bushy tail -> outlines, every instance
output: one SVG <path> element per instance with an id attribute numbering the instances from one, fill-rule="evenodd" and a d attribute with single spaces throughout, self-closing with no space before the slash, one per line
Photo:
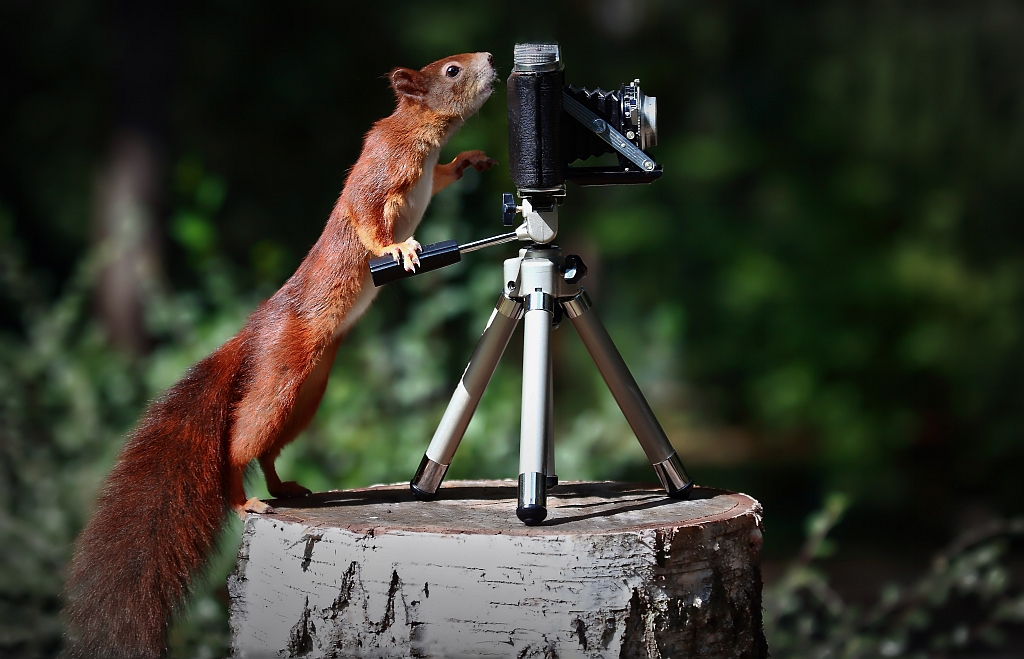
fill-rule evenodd
<path id="1" fill-rule="evenodd" d="M 225 519 L 225 485 L 230 414 L 240 366 L 242 342 L 238 336 L 192 368 L 186 376 L 150 407 L 129 439 L 101 492 L 93 516 L 79 537 L 69 571 L 66 594 L 71 625 L 67 655 L 76 658 L 138 659 L 164 656 L 171 613 L 186 598 L 193 578 L 206 562 Z"/>

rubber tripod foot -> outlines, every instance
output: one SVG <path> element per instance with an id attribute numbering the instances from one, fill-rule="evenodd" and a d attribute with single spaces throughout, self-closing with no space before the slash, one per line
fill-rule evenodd
<path id="1" fill-rule="evenodd" d="M 436 496 L 437 492 L 429 492 L 420 488 L 414 483 L 410 483 L 410 489 L 412 494 L 415 499 L 423 501 L 428 501 L 434 499 Z"/>
<path id="2" fill-rule="evenodd" d="M 546 518 L 547 510 L 544 506 L 533 504 L 524 506 L 517 507 L 516 514 L 519 519 L 528 526 L 538 525 Z"/>
<path id="3" fill-rule="evenodd" d="M 691 496 L 694 483 L 692 479 L 684 486 L 677 490 L 667 492 L 667 495 L 672 498 L 682 500 L 688 500 Z"/>

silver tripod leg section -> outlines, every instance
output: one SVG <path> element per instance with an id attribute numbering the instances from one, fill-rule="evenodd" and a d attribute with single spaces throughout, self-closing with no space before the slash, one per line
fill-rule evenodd
<path id="1" fill-rule="evenodd" d="M 541 290 L 526 295 L 526 311 L 524 325 L 524 346 L 520 454 L 519 496 L 516 514 L 527 525 L 539 524 L 547 516 L 546 501 L 546 480 L 545 465 L 547 461 L 549 429 L 549 381 L 550 343 L 554 306 L 554 296 Z"/>
<path id="2" fill-rule="evenodd" d="M 692 486 L 692 481 L 633 377 L 596 313 L 591 310 L 591 302 L 582 288 L 577 295 L 562 303 L 566 315 L 576 329 L 617 403 L 655 470 L 662 484 L 670 496 L 682 498 L 687 496 Z"/>
<path id="3" fill-rule="evenodd" d="M 446 410 L 436 430 L 410 486 L 415 497 L 428 500 L 435 495 L 470 422 L 487 385 L 523 313 L 522 302 L 501 295 Z"/>
<path id="4" fill-rule="evenodd" d="M 553 424 L 554 420 L 553 382 L 552 363 L 549 358 L 548 365 L 548 384 L 546 425 L 547 429 L 545 442 L 546 448 L 545 474 L 546 476 L 546 487 L 550 489 L 558 485 L 558 479 L 555 465 Z"/>

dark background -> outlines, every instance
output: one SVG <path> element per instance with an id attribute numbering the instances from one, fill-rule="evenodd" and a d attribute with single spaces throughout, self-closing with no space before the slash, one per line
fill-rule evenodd
<path id="1" fill-rule="evenodd" d="M 558 243 L 583 255 L 591 269 L 586 288 L 696 481 L 747 492 L 765 505 L 765 574 L 773 584 L 805 539 L 805 521 L 815 510 L 846 510 L 845 518 L 814 554 L 841 598 L 868 607 L 887 583 L 908 584 L 928 570 L 928 558 L 959 534 L 1023 512 L 1024 411 L 1024 38 L 1024 6 L 1014 2 L 709 2 L 629 1 L 477 3 L 411 1 L 358 5 L 328 2 L 30 2 L 0 1 L 0 390 L 0 655 L 45 656 L 59 648 L 61 570 L 107 469 L 143 404 L 240 327 L 247 313 L 287 278 L 321 230 L 369 126 L 394 107 L 384 74 L 395 65 L 417 67 L 454 52 L 491 50 L 504 81 L 516 41 L 555 39 L 562 45 L 568 83 L 612 89 L 637 77 L 659 104 L 659 144 L 651 151 L 667 173 L 653 186 L 569 190 Z M 343 346 L 317 420 L 279 460 L 281 475 L 320 490 L 407 479 L 415 468 L 500 288 L 500 261 L 515 252 L 506 246 L 474 253 L 457 266 L 387 288 Z M 652 480 L 653 474 L 577 339 L 564 329 L 556 334 L 557 461 L 561 478 Z M 482 148 L 502 164 L 484 175 L 474 172 L 435 199 L 417 236 L 423 242 L 498 234 L 500 193 L 509 190 L 504 85 L 443 152 Z M 513 477 L 516 471 L 520 351 L 514 339 L 450 472 L 451 477 Z M 232 525 L 208 581 L 174 633 L 178 656 L 217 656 L 226 641 L 223 576 L 231 565 L 239 528 Z M 970 635 L 963 652 L 984 652 L 983 635 Z M 953 607 L 958 620 L 975 615 L 970 602 Z M 1011 568 L 1000 594 L 1018 595 Z M 778 656 L 785 656 L 785 638 L 768 636 Z M 248 490 L 265 494 L 261 477 L 254 477 Z"/>

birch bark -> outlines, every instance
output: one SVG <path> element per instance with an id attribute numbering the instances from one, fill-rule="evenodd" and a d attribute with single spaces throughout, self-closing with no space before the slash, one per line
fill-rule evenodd
<path id="1" fill-rule="evenodd" d="M 277 515 L 249 515 L 236 569 L 229 581 L 234 656 L 243 657 L 716 657 L 767 657 L 761 619 L 760 549 L 762 533 L 760 504 L 745 495 L 698 487 L 691 501 L 674 501 L 652 486 L 617 483 L 566 483 L 549 494 L 550 520 L 538 527 L 525 527 L 514 517 L 515 485 L 509 481 L 446 482 L 437 501 L 413 501 L 405 484 L 315 495 L 294 508 L 275 503 Z"/>

